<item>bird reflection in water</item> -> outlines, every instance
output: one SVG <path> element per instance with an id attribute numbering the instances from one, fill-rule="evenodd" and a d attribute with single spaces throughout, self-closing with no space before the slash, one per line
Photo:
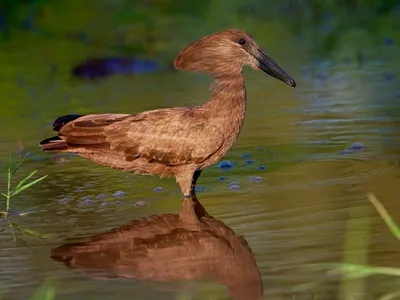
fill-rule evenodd
<path id="1" fill-rule="evenodd" d="M 179 214 L 171 214 L 155 215 L 134 221 L 105 233 L 92 236 L 89 242 L 66 244 L 52 249 L 51 257 L 56 260 L 64 262 L 69 268 L 104 273 L 100 278 L 133 278 L 161 282 L 181 280 L 209 279 L 226 286 L 231 297 L 237 300 L 251 300 L 262 299 L 263 287 L 259 271 L 250 248 L 244 238 L 235 234 L 233 230 L 220 221 L 209 215 L 195 196 L 195 208 L 185 200 Z"/>

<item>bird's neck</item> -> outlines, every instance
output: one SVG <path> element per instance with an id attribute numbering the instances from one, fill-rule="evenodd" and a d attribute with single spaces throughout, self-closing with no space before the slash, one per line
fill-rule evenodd
<path id="1" fill-rule="evenodd" d="M 232 134 L 237 136 L 241 129 L 245 115 L 246 109 L 246 91 L 244 79 L 242 73 L 240 73 L 233 75 L 229 75 L 216 77 L 211 87 L 212 93 L 212 99 L 203 106 L 210 121 L 227 133 L 232 132 Z"/>

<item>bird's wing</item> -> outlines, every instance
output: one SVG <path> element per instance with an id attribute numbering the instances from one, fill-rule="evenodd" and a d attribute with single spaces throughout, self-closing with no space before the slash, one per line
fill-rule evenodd
<path id="1" fill-rule="evenodd" d="M 207 119 L 200 114 L 190 109 L 161 109 L 142 113 L 135 115 L 88 115 L 77 119 L 65 125 L 60 131 L 59 136 L 68 143 L 85 146 L 106 145 L 112 150 L 123 154 L 126 160 L 130 161 L 140 157 L 152 162 L 157 162 L 168 165 L 174 165 L 194 163 L 200 163 L 220 149 L 223 143 L 223 134 L 214 126 L 208 123 Z"/>

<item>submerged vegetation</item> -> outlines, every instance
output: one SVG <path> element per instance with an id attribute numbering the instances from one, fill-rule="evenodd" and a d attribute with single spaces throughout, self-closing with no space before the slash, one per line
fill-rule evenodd
<path id="1" fill-rule="evenodd" d="M 400 276 L 400 268 L 372 266 L 367 264 L 355 264 L 350 261 L 334 265 L 330 265 L 331 269 L 328 273 L 336 275 L 343 275 L 342 284 L 345 287 L 341 289 L 341 299 L 351 299 L 355 289 L 359 295 L 366 294 L 368 293 L 362 289 L 368 285 L 362 280 L 372 276 L 377 275 L 396 276 Z M 400 226 L 398 226 L 384 207 L 373 193 L 368 193 L 367 197 L 371 204 L 373 205 L 388 228 L 393 235 L 398 241 L 400 247 Z M 380 300 L 386 300 L 397 299 L 400 295 L 400 289 L 389 291 L 378 299 Z M 365 252 L 363 257 L 356 259 L 361 260 L 368 261 L 368 253 Z M 346 248 L 344 252 L 350 252 L 357 249 Z M 360 287 L 358 291 L 356 287 Z M 357 285 L 355 282 L 358 280 Z"/>
<path id="2" fill-rule="evenodd" d="M 24 240 L 23 235 L 32 236 L 38 238 L 47 238 L 48 235 L 39 233 L 32 229 L 21 226 L 13 219 L 17 216 L 24 216 L 25 212 L 18 213 L 13 210 L 13 204 L 17 195 L 29 188 L 34 186 L 47 177 L 47 175 L 34 179 L 33 178 L 37 171 L 38 170 L 33 171 L 23 178 L 15 185 L 13 185 L 14 179 L 15 176 L 25 160 L 26 156 L 16 161 L 11 158 L 9 158 L 5 174 L 0 177 L 5 179 L 6 191 L 0 193 L 4 200 L 5 199 L 2 210 L 0 210 L 0 219 L 6 220 L 13 239 L 17 246 L 28 246 L 27 242 Z M 46 281 L 35 292 L 31 299 L 34 300 L 51 300 L 55 299 L 56 292 L 56 288 L 54 284 Z M 6 287 L 0 283 L 0 300 L 5 299 L 6 293 Z M 0 231 L 4 231 L 7 227 L 3 227 Z"/>
<path id="3" fill-rule="evenodd" d="M 39 286 L 30 299 L 31 300 L 51 300 L 56 299 L 56 286 L 53 282 L 49 281 L 45 281 Z M 5 298 L 6 292 L 3 288 L 4 287 L 0 285 L 0 300 L 7 300 L 6 296 Z"/>
<path id="4" fill-rule="evenodd" d="M 13 187 L 13 179 L 19 169 L 23 163 L 24 159 L 15 162 L 10 158 L 8 162 L 6 174 L 3 175 L 6 181 L 6 191 L 0 194 L 5 200 L 2 211 L 0 211 L 0 217 L 7 220 L 9 228 L 11 229 L 12 236 L 17 246 L 26 245 L 25 241 L 20 237 L 20 233 L 27 235 L 43 238 L 47 236 L 42 234 L 41 234 L 31 229 L 20 226 L 17 222 L 14 221 L 14 216 L 23 216 L 25 213 L 14 213 L 12 210 L 12 204 L 15 198 L 18 194 L 31 187 L 38 183 L 47 177 L 47 175 L 41 177 L 36 179 L 31 180 L 34 175 L 36 174 L 37 170 L 32 172 L 24 178 L 19 181 L 20 182 Z M 1 231 L 5 231 L 4 227 Z"/>
<path id="5" fill-rule="evenodd" d="M 312 268 L 327 270 L 326 275 L 329 277 L 340 277 L 340 294 L 337 299 L 364 299 L 368 293 L 366 279 L 374 275 L 395 276 L 400 276 L 400 268 L 373 266 L 368 264 L 368 253 L 365 251 L 360 252 L 360 249 L 365 249 L 369 241 L 368 228 L 370 223 L 366 220 L 349 220 L 348 225 L 344 250 L 345 256 L 343 263 L 325 263 L 312 265 Z M 379 214 L 381 218 L 385 223 L 392 234 L 398 241 L 400 246 L 400 228 L 393 219 L 381 203 L 373 193 L 367 193 L 367 198 Z M 398 299 L 400 296 L 400 289 L 388 292 L 380 297 L 379 300 L 385 300 Z M 315 286 L 316 282 L 299 286 L 294 290 L 301 291 L 305 291 Z"/>

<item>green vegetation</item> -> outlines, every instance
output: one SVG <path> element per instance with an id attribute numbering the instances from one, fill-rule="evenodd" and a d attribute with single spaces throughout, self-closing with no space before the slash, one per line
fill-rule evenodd
<path id="1" fill-rule="evenodd" d="M 40 238 L 46 238 L 47 236 L 31 229 L 20 226 L 13 220 L 12 203 L 17 195 L 27 189 L 35 185 L 47 177 L 47 175 L 31 180 L 37 172 L 37 170 L 32 172 L 24 178 L 20 180 L 13 188 L 13 179 L 23 163 L 26 156 L 22 159 L 14 163 L 10 157 L 7 167 L 7 172 L 3 175 L 6 180 L 7 191 L 4 193 L 0 193 L 5 199 L 4 207 L 2 211 L 0 211 L 0 218 L 7 219 L 9 228 L 11 229 L 13 239 L 18 246 L 23 246 L 27 243 L 21 238 L 20 234 L 28 235 Z M 46 281 L 35 292 L 31 299 L 34 300 L 51 300 L 55 299 L 56 291 L 55 285 Z M 0 299 L 5 299 L 6 294 L 5 287 L 0 285 Z M 19 216 L 25 215 L 24 213 L 20 213 Z M 4 232 L 5 228 L 4 228 L 0 230 Z"/>
<path id="2" fill-rule="evenodd" d="M 55 299 L 56 293 L 56 289 L 55 285 L 51 282 L 49 281 L 45 281 L 36 291 L 32 298 L 30 299 L 35 300 L 51 300 Z"/>
<path id="3" fill-rule="evenodd" d="M 351 299 L 353 294 L 355 294 L 354 286 L 363 287 L 366 286 L 366 282 L 361 279 L 375 275 L 379 275 L 400 276 L 400 268 L 381 267 L 359 264 L 354 264 L 345 260 L 345 262 L 340 264 L 332 265 L 330 273 L 335 274 L 341 274 L 343 278 L 342 281 L 342 286 L 346 285 L 346 288 L 342 289 L 341 299 Z M 400 228 L 393 220 L 384 207 L 372 193 L 368 193 L 367 196 L 369 200 L 378 212 L 391 232 L 400 243 Z M 400 294 L 400 289 L 386 294 L 379 298 L 379 300 L 384 300 L 397 299 Z M 358 295 L 362 295 L 364 291 L 362 288 L 356 291 Z M 346 247 L 345 251 L 348 252 L 354 250 Z M 367 261 L 367 252 L 362 259 Z M 360 284 L 354 285 L 354 282 L 358 282 Z"/>
<path id="4" fill-rule="evenodd" d="M 343 263 L 325 263 L 312 265 L 313 268 L 328 270 L 326 275 L 335 277 L 340 276 L 340 294 L 337 299 L 365 299 L 366 289 L 367 283 L 365 278 L 376 275 L 400 276 L 400 268 L 382 267 L 368 265 L 368 255 L 367 251 L 360 253 L 357 249 L 367 249 L 366 245 L 369 241 L 368 230 L 364 230 L 369 226 L 369 221 L 363 220 L 351 219 L 348 224 L 344 251 L 345 257 Z M 380 215 L 395 238 L 400 242 L 400 228 L 395 222 L 381 203 L 372 193 L 368 193 L 367 197 Z M 381 296 L 378 300 L 386 300 L 397 299 L 400 295 L 400 289 Z M 313 287 L 318 283 L 311 283 L 303 285 L 297 287 L 296 290 L 300 291 L 304 291 Z M 360 235 L 360 231 L 365 233 Z"/>
<path id="5" fill-rule="evenodd" d="M 392 233 L 399 241 L 400 243 L 400 228 L 390 216 L 386 210 L 383 206 L 376 198 L 374 194 L 368 192 L 367 196 L 369 200 L 374 206 L 388 227 Z"/>
<path id="6" fill-rule="evenodd" d="M 56 289 L 55 285 L 51 282 L 49 281 L 45 281 L 45 282 L 41 284 L 34 294 L 30 299 L 33 300 L 51 300 L 55 299 L 56 293 Z M 5 292 L 4 287 L 0 285 L 0 300 L 6 299 L 5 296 Z"/>
<path id="7" fill-rule="evenodd" d="M 38 183 L 48 176 L 46 175 L 41 177 L 33 180 L 29 181 L 36 173 L 36 170 L 32 172 L 24 178 L 14 187 L 12 185 L 13 178 L 24 161 L 23 159 L 14 163 L 10 157 L 7 168 L 7 172 L 4 176 L 6 179 L 7 190 L 6 193 L 0 193 L 5 199 L 4 210 L 0 212 L 0 218 L 7 219 L 9 227 L 11 230 L 14 241 L 16 242 L 18 246 L 25 245 L 25 241 L 16 233 L 20 233 L 32 236 L 44 238 L 48 236 L 39 233 L 31 229 L 23 227 L 17 224 L 13 219 L 13 215 L 11 212 L 11 207 L 12 201 L 16 195 Z M 19 216 L 24 215 L 24 213 L 20 213 Z M 1 231 L 5 231 L 4 227 Z"/>

